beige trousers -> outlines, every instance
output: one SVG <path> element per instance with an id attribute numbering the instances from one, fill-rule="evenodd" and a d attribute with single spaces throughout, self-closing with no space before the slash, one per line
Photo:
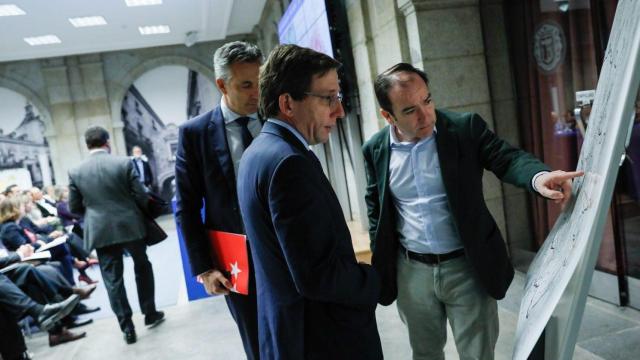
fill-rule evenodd
<path id="1" fill-rule="evenodd" d="M 494 352 L 499 330 L 499 325 L 496 300 L 490 297 L 481 286 L 464 256 L 443 262 L 438 265 L 429 265 L 409 259 L 403 253 L 399 253 L 397 278 L 398 286 L 397 306 L 401 319 L 407 327 L 414 360 L 437 360 L 444 359 L 444 349 L 447 335 L 446 324 L 447 318 L 451 326 L 456 346 L 461 360 L 473 359 L 488 360 L 494 359 Z"/>

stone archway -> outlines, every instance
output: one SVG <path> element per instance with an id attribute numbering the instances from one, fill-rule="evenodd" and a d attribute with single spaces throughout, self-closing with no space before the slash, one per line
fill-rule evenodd
<path id="1" fill-rule="evenodd" d="M 124 75 L 118 85 L 114 90 L 111 102 L 112 124 L 114 131 L 120 132 L 120 136 L 123 140 L 121 132 L 124 126 L 120 110 L 122 107 L 124 97 L 131 85 L 141 76 L 145 73 L 158 67 L 170 65 L 174 65 L 183 66 L 189 69 L 200 73 L 213 80 L 215 76 L 213 69 L 196 60 L 187 57 L 179 56 L 163 56 L 144 61 L 133 68 Z M 124 154 L 124 142 L 121 144 L 116 144 Z"/>
<path id="2" fill-rule="evenodd" d="M 37 108 L 45 125 L 45 137 L 55 137 L 56 133 L 55 128 L 52 123 L 52 118 L 49 109 L 48 104 L 41 99 L 38 95 L 29 88 L 14 80 L 0 77 L 0 87 L 3 87 L 13 91 L 25 97 L 33 106 Z"/>
<path id="3" fill-rule="evenodd" d="M 59 163 L 56 138 L 56 130 L 53 124 L 51 115 L 48 104 L 30 88 L 12 79 L 0 77 L 0 88 L 4 88 L 17 94 L 25 98 L 30 107 L 36 107 L 38 116 L 33 118 L 41 123 L 44 128 L 41 134 L 44 138 L 44 142 L 40 145 L 40 140 L 35 140 L 39 145 L 19 145 L 14 143 L 14 146 L 35 146 L 42 150 L 35 150 L 31 148 L 27 151 L 23 150 L 18 152 L 24 154 L 29 153 L 29 155 L 15 164 L 22 164 L 31 173 L 33 184 L 38 186 L 51 185 L 56 175 L 60 175 L 59 169 L 60 163 Z M 33 154 L 34 150 L 38 154 Z"/>
<path id="4" fill-rule="evenodd" d="M 174 195 L 169 177 L 173 177 L 175 162 L 175 152 L 178 140 L 178 125 L 189 117 L 195 116 L 201 111 L 209 111 L 217 101 L 213 92 L 217 92 L 213 79 L 214 75 L 213 71 L 200 63 L 188 58 L 176 56 L 166 56 L 139 63 L 121 76 L 116 88 L 111 90 L 113 144 L 119 154 L 126 155 L 133 145 L 140 146 L 147 157 L 154 179 L 154 189 L 168 200 Z M 183 92 L 181 85 L 184 87 L 184 94 L 201 94 L 188 96 L 187 111 L 184 115 L 179 115 L 162 105 L 172 103 L 181 104 L 180 96 Z M 174 78 L 184 70 L 185 85 Z M 174 85 L 165 90 L 162 86 L 164 80 Z M 158 102 L 158 94 L 172 94 L 170 95 L 161 95 L 165 101 Z M 154 85 L 149 87 L 149 81 L 154 78 L 163 80 L 150 82 Z M 206 91 L 198 91 L 207 82 Z"/>

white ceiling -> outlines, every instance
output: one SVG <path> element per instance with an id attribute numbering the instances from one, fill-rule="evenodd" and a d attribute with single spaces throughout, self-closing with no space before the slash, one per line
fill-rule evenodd
<path id="1" fill-rule="evenodd" d="M 0 62 L 18 60 L 88 53 L 179 44 L 184 44 L 187 31 L 198 31 L 197 42 L 223 39 L 229 35 L 249 33 L 260 18 L 266 0 L 164 0 L 161 5 L 149 6 L 127 7 L 124 0 L 0 0 L 0 5 L 16 3 L 27 15 L 0 17 Z M 76 28 L 68 21 L 70 17 L 101 16 L 106 19 L 107 25 L 103 26 Z M 25 42 L 23 38 L 54 34 L 63 41 L 58 44 L 31 46 Z M 168 34 L 142 36 L 137 27 L 148 25 L 168 25 L 172 31 Z"/>

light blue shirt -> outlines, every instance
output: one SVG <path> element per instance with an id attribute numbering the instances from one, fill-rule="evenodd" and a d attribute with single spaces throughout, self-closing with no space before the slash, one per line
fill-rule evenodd
<path id="1" fill-rule="evenodd" d="M 238 174 L 240 160 L 245 149 L 242 139 L 242 126 L 234 120 L 243 116 L 232 111 L 226 104 L 224 98 L 220 102 L 221 109 L 225 124 L 225 131 L 229 149 L 234 168 L 235 174 Z M 253 112 L 253 114 L 246 115 L 251 118 L 247 126 L 251 134 L 254 138 L 258 136 L 261 130 L 262 125 L 258 118 L 257 114 Z"/>
<path id="2" fill-rule="evenodd" d="M 399 240 L 404 248 L 417 253 L 443 254 L 459 249 L 463 247 L 450 210 L 447 197 L 442 179 L 441 170 L 436 145 L 436 131 L 430 136 L 416 143 L 410 142 L 400 142 L 395 135 L 395 128 L 390 127 L 390 146 L 389 183 L 390 191 L 398 216 L 396 229 L 399 235 Z"/>
<path id="3" fill-rule="evenodd" d="M 278 125 L 283 127 L 287 129 L 291 132 L 299 139 L 306 149 L 307 149 L 311 150 L 309 145 L 307 141 L 300 133 L 300 132 L 291 125 L 281 120 L 274 118 L 269 118 L 267 121 Z"/>

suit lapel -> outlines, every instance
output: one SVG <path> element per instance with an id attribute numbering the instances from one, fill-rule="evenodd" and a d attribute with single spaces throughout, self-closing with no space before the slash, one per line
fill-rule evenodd
<path id="1" fill-rule="evenodd" d="M 436 125 L 437 130 L 436 135 L 436 145 L 441 168 L 442 180 L 444 184 L 447 196 L 452 207 L 452 211 L 457 208 L 458 198 L 459 174 L 459 158 L 458 139 L 457 134 L 450 129 L 447 118 L 441 112 L 436 112 L 437 116 Z"/>
<path id="2" fill-rule="evenodd" d="M 235 189 L 235 177 L 232 160 L 230 155 L 226 133 L 224 124 L 224 120 L 220 106 L 219 106 L 213 111 L 211 120 L 209 123 L 208 128 L 209 136 L 221 167 L 230 189 Z"/>

